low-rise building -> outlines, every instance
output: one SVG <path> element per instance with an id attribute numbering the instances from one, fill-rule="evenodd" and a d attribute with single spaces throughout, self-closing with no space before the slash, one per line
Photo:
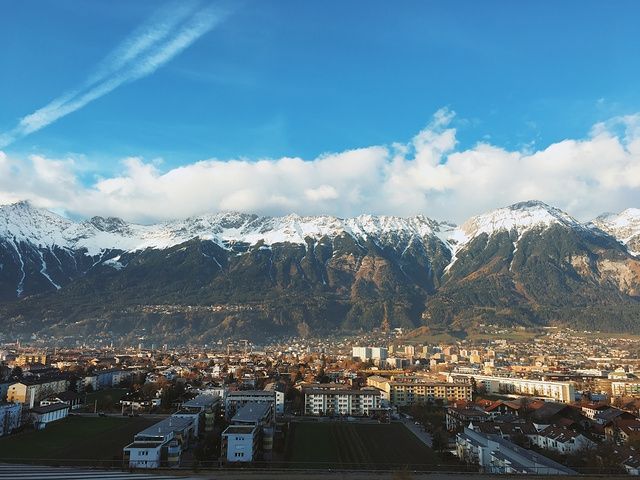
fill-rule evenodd
<path id="1" fill-rule="evenodd" d="M 22 415 L 22 405 L 19 403 L 0 403 L 0 436 L 8 435 L 20 427 Z"/>
<path id="2" fill-rule="evenodd" d="M 34 427 L 38 430 L 44 429 L 48 424 L 63 419 L 67 417 L 70 409 L 69 405 L 62 403 L 56 403 L 45 406 L 40 406 L 32 408 L 29 413 L 33 423 Z"/>
<path id="3" fill-rule="evenodd" d="M 45 399 L 40 401 L 40 406 L 46 406 L 54 404 L 62 403 L 68 405 L 72 411 L 78 409 L 82 406 L 82 400 L 80 396 L 76 392 L 70 391 L 66 391 L 61 393 L 50 396 Z"/>

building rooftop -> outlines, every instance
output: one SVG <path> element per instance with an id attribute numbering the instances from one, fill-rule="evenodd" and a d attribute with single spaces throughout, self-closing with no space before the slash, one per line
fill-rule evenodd
<path id="1" fill-rule="evenodd" d="M 267 416 L 271 407 L 268 403 L 257 403 L 249 402 L 238 410 L 231 420 L 234 423 L 258 423 Z"/>
<path id="2" fill-rule="evenodd" d="M 255 390 L 240 390 L 227 393 L 227 398 L 231 397 L 254 396 L 258 397 L 261 396 L 275 396 L 275 391 Z"/>
<path id="3" fill-rule="evenodd" d="M 253 433 L 256 427 L 255 426 L 241 425 L 232 425 L 226 428 L 222 434 L 222 435 L 229 434 L 248 434 Z"/>
<path id="4" fill-rule="evenodd" d="M 175 417 L 169 417 L 149 427 L 135 435 L 134 439 L 143 440 L 154 438 L 163 437 L 172 432 L 183 430 L 193 423 L 193 418 Z"/>
<path id="5" fill-rule="evenodd" d="M 215 395 L 201 394 L 188 401 L 183 403 L 182 407 L 196 407 L 205 408 L 210 407 L 214 405 L 219 401 L 220 397 Z"/>
<path id="6" fill-rule="evenodd" d="M 44 414 L 56 411 L 65 409 L 69 409 L 68 405 L 64 403 L 55 403 L 50 405 L 44 406 L 40 406 L 32 408 L 31 412 L 38 414 Z"/>

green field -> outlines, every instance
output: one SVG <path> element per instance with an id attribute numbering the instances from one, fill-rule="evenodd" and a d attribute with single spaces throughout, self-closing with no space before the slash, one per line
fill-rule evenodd
<path id="1" fill-rule="evenodd" d="M 44 460 L 41 463 L 67 465 L 97 465 L 106 466 L 113 462 L 119 463 L 122 458 L 122 448 L 132 441 L 134 434 L 158 421 L 136 417 L 81 417 L 73 416 L 51 424 L 41 431 L 30 430 L 0 439 L 0 461 L 12 462 Z"/>
<path id="2" fill-rule="evenodd" d="M 97 400 L 97 411 L 112 411 L 121 409 L 118 402 L 128 391 L 127 389 L 119 388 L 113 388 L 109 389 L 99 390 L 87 394 L 85 403 L 86 405 L 85 409 L 89 412 L 93 412 Z"/>
<path id="3" fill-rule="evenodd" d="M 400 423 L 384 424 L 360 424 L 344 422 L 302 422 L 300 423 L 291 423 L 285 458 L 295 468 L 318 468 L 355 469 L 366 468 L 389 469 L 400 469 L 407 467 L 414 469 L 435 469 L 440 462 L 438 455 L 419 440 Z"/>

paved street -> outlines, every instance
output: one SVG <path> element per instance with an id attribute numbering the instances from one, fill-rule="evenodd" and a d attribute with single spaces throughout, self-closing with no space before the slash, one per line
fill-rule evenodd
<path id="1" fill-rule="evenodd" d="M 415 435 L 424 443 L 431 448 L 432 446 L 432 438 L 430 433 L 426 431 L 422 425 L 416 425 L 412 419 L 410 420 L 402 416 L 401 418 L 401 422 Z"/>

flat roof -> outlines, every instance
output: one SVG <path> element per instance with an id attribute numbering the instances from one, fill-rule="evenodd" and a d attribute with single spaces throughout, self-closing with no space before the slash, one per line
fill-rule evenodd
<path id="1" fill-rule="evenodd" d="M 137 433 L 134 438 L 139 436 L 150 437 L 155 437 L 164 436 L 171 432 L 182 430 L 194 423 L 192 418 L 176 417 L 169 417 Z"/>
<path id="2" fill-rule="evenodd" d="M 220 397 L 216 395 L 201 394 L 188 401 L 183 403 L 182 407 L 207 407 L 213 405 L 220 401 Z"/>
<path id="3" fill-rule="evenodd" d="M 235 396 L 271 396 L 275 397 L 275 391 L 255 390 L 240 390 L 227 393 L 227 398 Z"/>
<path id="4" fill-rule="evenodd" d="M 374 389 L 359 389 L 361 390 L 349 389 L 350 390 L 342 389 L 333 390 L 310 388 L 306 388 L 301 391 L 306 395 L 371 395 L 380 396 L 381 394 L 380 390 Z"/>
<path id="5" fill-rule="evenodd" d="M 272 407 L 267 403 L 249 402 L 238 410 L 231 420 L 232 422 L 249 423 L 256 423 L 263 419 L 267 415 L 269 410 Z"/>
<path id="6" fill-rule="evenodd" d="M 32 408 L 31 412 L 39 414 L 43 414 L 65 409 L 69 409 L 68 405 L 64 403 L 56 403 L 45 406 L 40 406 Z"/>
<path id="7" fill-rule="evenodd" d="M 256 428 L 255 426 L 236 425 L 232 425 L 228 427 L 223 431 L 222 435 L 229 434 L 248 434 L 253 432 Z"/>

